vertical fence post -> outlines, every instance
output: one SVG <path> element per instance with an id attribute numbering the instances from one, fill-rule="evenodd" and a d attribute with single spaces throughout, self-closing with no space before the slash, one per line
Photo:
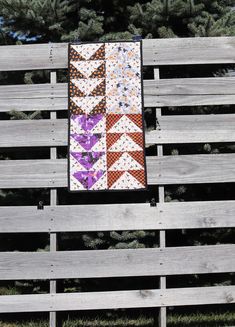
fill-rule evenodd
<path id="1" fill-rule="evenodd" d="M 159 313 L 159 327 L 165 327 L 167 326 L 166 315 L 166 307 L 161 307 Z M 160 231 L 159 240 L 159 246 L 162 248 L 166 246 L 166 232 L 162 230 Z M 160 186 L 158 187 L 159 197 L 159 203 L 163 203 L 164 201 L 164 186 Z M 165 289 L 166 287 L 166 277 L 162 276 L 160 278 L 160 289 Z M 156 80 L 160 79 L 160 73 L 159 68 L 155 68 L 154 71 L 154 79 Z M 163 146 L 161 145 L 157 145 L 157 155 L 159 156 L 163 156 Z M 156 120 L 160 115 L 161 117 L 161 108 L 156 108 Z"/>
<path id="2" fill-rule="evenodd" d="M 57 250 L 57 234 L 55 233 L 50 233 L 50 251 L 53 252 Z M 54 207 L 57 203 L 57 190 L 55 189 L 51 189 L 50 192 L 50 205 Z M 56 327 L 57 325 L 56 312 L 50 312 L 50 319 L 49 326 L 52 327 Z M 50 280 L 50 293 L 55 295 L 57 287 L 56 282 L 55 280 Z M 56 147 L 51 147 L 50 150 L 50 159 L 56 159 L 57 157 L 57 151 Z M 50 83 L 52 84 L 56 84 L 57 77 L 56 72 L 51 72 L 50 75 Z M 50 119 L 55 119 L 57 118 L 56 111 L 51 111 L 50 114 Z M 51 92 L 51 95 L 53 99 L 53 92 Z M 53 270 L 53 266 L 51 266 L 51 270 Z"/>

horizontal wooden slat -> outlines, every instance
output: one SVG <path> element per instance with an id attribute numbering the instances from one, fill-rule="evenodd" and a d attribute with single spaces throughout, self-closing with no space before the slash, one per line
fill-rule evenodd
<path id="1" fill-rule="evenodd" d="M 199 38 L 184 38 L 162 39 L 147 39 L 143 40 L 143 65 L 176 65 L 199 64 L 235 63 L 235 59 L 233 55 L 235 46 L 235 37 L 201 37 Z M 67 60 L 68 44 L 64 43 L 51 43 L 49 44 L 37 44 L 27 45 L 5 46 L 1 46 L 0 51 L 0 71 L 21 70 L 46 69 L 67 68 Z"/>
<path id="2" fill-rule="evenodd" d="M 68 64 L 68 43 L 49 43 L 47 44 L 42 44 L 20 45 L 1 46 L 0 51 L 0 71 L 28 70 L 43 69 L 47 69 L 66 68 Z"/>
<path id="3" fill-rule="evenodd" d="M 233 272 L 235 269 L 235 255 L 234 257 L 235 245 L 223 245 L 165 248 L 132 249 L 122 250 L 96 250 L 45 252 L 4 252 L 0 253 L 0 280 L 6 280 L 47 279 L 76 278 L 124 277 L 133 276 L 145 276 L 199 274 Z"/>
<path id="4" fill-rule="evenodd" d="M 151 184 L 165 185 L 170 184 L 187 184 L 210 183 L 216 183 L 235 182 L 235 154 L 212 154 L 210 155 L 181 155 L 158 157 L 160 158 L 152 157 L 147 157 L 147 163 L 148 183 Z"/>
<path id="5" fill-rule="evenodd" d="M 174 79 L 146 80 L 144 82 L 144 105 L 147 107 L 184 106 L 213 105 L 226 105 L 235 103 L 235 90 L 234 92 L 235 80 L 234 76 L 225 78 L 194 78 Z M 23 111 L 42 110 L 66 110 L 68 106 L 67 96 L 68 94 L 66 83 L 59 83 L 54 85 L 50 84 L 36 84 L 14 85 L 4 85 L 0 86 L 0 111 L 6 112 L 13 110 Z"/>
<path id="6" fill-rule="evenodd" d="M 144 105 L 148 107 L 183 106 L 189 106 L 212 105 L 226 105 L 235 103 L 235 93 L 234 89 L 235 85 L 235 77 L 230 77 L 222 78 L 183 78 L 152 80 L 144 80 Z"/>
<path id="7" fill-rule="evenodd" d="M 186 155 L 155 157 L 147 157 L 147 177 L 149 185 L 186 184 L 203 183 L 222 183 L 235 181 L 235 154 L 211 154 L 209 155 Z M 0 189 L 9 188 L 33 188 L 56 187 L 67 187 L 67 159 L 51 160 L 47 159 L 39 160 L 0 160 Z"/>
<path id="8" fill-rule="evenodd" d="M 208 228 L 214 228 L 225 227 L 230 228 L 235 227 L 235 201 L 214 201 L 208 202 L 203 202 L 158 203 L 156 207 L 152 207 L 148 204 L 122 204 L 100 205 L 87 205 L 59 206 L 51 207 L 45 206 L 43 210 L 37 210 L 37 207 L 33 207 L 29 206 L 25 207 L 0 207 L 0 232 L 4 233 L 51 232 L 72 232 L 125 230 L 152 230 Z"/>
<path id="9" fill-rule="evenodd" d="M 14 85 L 0 85 L 0 112 L 6 112 L 14 110 L 18 111 L 51 110 L 63 110 L 67 109 L 68 105 L 67 93 L 67 83 L 48 84 L 36 84 Z"/>
<path id="10" fill-rule="evenodd" d="M 55 120 L 47 119 L 40 119 L 38 120 L 4 120 L 0 121 L 0 147 L 19 147 L 42 146 L 66 146 L 68 143 L 68 119 L 59 119 Z"/>
<path id="11" fill-rule="evenodd" d="M 197 37 L 195 38 L 182 38 L 160 39 L 147 39 L 143 40 L 143 57 L 144 65 L 182 65 L 203 64 L 234 63 L 235 61 L 233 54 L 235 46 L 235 37 Z"/>
<path id="12" fill-rule="evenodd" d="M 235 114 L 222 115 L 218 115 L 190 115 L 168 116 L 162 116 L 158 117 L 157 126 L 157 130 L 147 131 L 145 140 L 147 144 L 171 144 L 204 143 L 235 142 Z"/>
<path id="13" fill-rule="evenodd" d="M 27 312 L 37 312 L 83 310 L 117 309 L 122 308 L 138 308 L 170 306 L 182 306 L 214 304 L 228 304 L 235 303 L 235 286 L 214 286 L 214 287 L 163 289 L 164 290 L 150 289 L 143 290 L 123 291 L 95 292 L 69 293 L 46 294 L 28 295 L 16 295 L 0 296 L 0 313 Z"/>
<path id="14" fill-rule="evenodd" d="M 189 143 L 235 142 L 235 114 L 228 114 L 226 115 L 198 115 L 162 116 L 158 118 L 157 129 L 158 130 L 146 131 L 146 137 L 145 138 L 146 144 Z M 0 121 L 0 147 L 21 147 L 44 146 L 67 146 L 68 142 L 68 123 L 67 119 L 50 120 L 44 119 L 42 120 L 8 120 Z"/>

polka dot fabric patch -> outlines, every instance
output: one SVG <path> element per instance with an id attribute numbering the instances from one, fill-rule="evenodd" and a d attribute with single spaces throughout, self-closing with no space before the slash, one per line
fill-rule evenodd
<path id="1" fill-rule="evenodd" d="M 142 80 L 142 65 L 141 42 L 127 41 L 128 42 L 97 42 L 91 43 L 69 44 L 69 80 L 68 85 L 69 119 L 68 178 L 69 192 L 108 191 L 145 190 L 147 186 L 144 147 L 143 101 Z"/>

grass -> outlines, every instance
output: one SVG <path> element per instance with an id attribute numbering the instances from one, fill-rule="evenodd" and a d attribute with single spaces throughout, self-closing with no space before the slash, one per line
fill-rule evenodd
<path id="1" fill-rule="evenodd" d="M 185 314 L 168 314 L 168 322 L 167 326 L 172 327 L 210 327 L 235 326 L 235 312 L 226 312 L 224 313 L 209 313 L 203 314 L 197 313 L 189 315 Z M 62 327 L 154 327 L 154 319 L 150 317 L 141 316 L 137 318 L 132 318 L 126 317 L 113 319 L 111 318 L 99 318 L 99 317 L 91 319 L 87 318 L 75 319 L 69 319 L 62 322 Z M 14 321 L 9 322 L 0 321 L 0 327 L 48 327 L 48 321 L 41 320 L 39 321 L 20 321 L 22 322 Z"/>

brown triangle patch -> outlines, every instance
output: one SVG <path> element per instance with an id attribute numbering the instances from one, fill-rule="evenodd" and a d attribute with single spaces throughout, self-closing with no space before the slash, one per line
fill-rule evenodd
<path id="1" fill-rule="evenodd" d="M 79 52 L 77 52 L 71 45 L 70 48 L 70 60 L 78 61 L 82 60 L 83 61 L 86 59 L 80 55 L 82 54 L 79 54 Z"/>
<path id="2" fill-rule="evenodd" d="M 119 138 L 124 134 L 120 133 L 107 133 L 106 135 L 106 139 L 107 149 L 109 149 L 113 144 L 117 142 Z"/>
<path id="3" fill-rule="evenodd" d="M 123 155 L 123 152 L 107 152 L 107 167 L 108 169 Z"/>
<path id="4" fill-rule="evenodd" d="M 126 116 L 135 124 L 141 129 L 142 129 L 143 124 L 142 119 L 142 115 L 140 114 L 127 114 Z"/>
<path id="5" fill-rule="evenodd" d="M 132 133 L 127 133 L 128 136 L 137 144 L 142 148 L 144 148 L 144 141 L 142 132 L 136 132 Z"/>
<path id="6" fill-rule="evenodd" d="M 70 97 L 84 97 L 85 95 L 85 93 L 84 93 L 76 86 L 70 81 L 69 88 L 69 93 Z"/>
<path id="7" fill-rule="evenodd" d="M 70 78 L 82 79 L 87 78 L 79 71 L 78 71 L 71 63 L 69 69 Z"/>
<path id="8" fill-rule="evenodd" d="M 105 58 L 105 44 L 103 44 L 90 58 L 89 60 L 104 60 Z"/>
<path id="9" fill-rule="evenodd" d="M 72 99 L 70 98 L 69 108 L 72 113 L 77 115 L 84 114 L 86 113 L 80 108 L 80 107 L 76 105 Z"/>
<path id="10" fill-rule="evenodd" d="M 104 78 L 105 76 L 105 63 L 103 63 L 88 77 L 93 78 Z"/>
<path id="11" fill-rule="evenodd" d="M 144 170 L 128 170 L 128 174 L 129 173 L 139 182 L 143 185 L 144 188 L 146 185 L 146 181 L 145 172 Z"/>
<path id="12" fill-rule="evenodd" d="M 88 95 L 93 96 L 105 96 L 106 86 L 105 80 L 103 81 Z"/>
<path id="13" fill-rule="evenodd" d="M 95 114 L 107 113 L 106 112 L 106 98 L 103 98 L 92 110 L 90 113 L 90 115 Z"/>
<path id="14" fill-rule="evenodd" d="M 107 114 L 106 121 L 106 130 L 108 131 L 121 119 L 123 115 L 121 114 L 109 114 L 108 116 Z"/>
<path id="15" fill-rule="evenodd" d="M 132 151 L 127 153 L 136 161 L 144 168 L 144 156 L 143 151 Z"/>
<path id="16" fill-rule="evenodd" d="M 111 188 L 114 183 L 126 172 L 122 171 L 108 171 L 108 188 Z"/>

